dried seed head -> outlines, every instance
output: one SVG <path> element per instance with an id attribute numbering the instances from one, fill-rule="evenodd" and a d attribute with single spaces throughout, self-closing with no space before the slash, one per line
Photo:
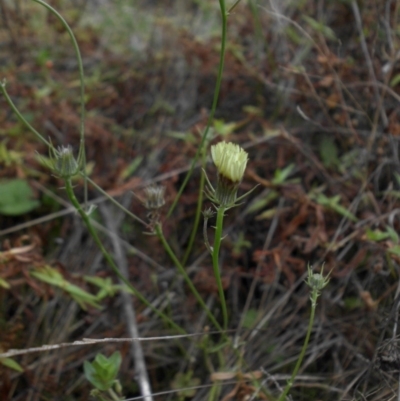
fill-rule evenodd
<path id="1" fill-rule="evenodd" d="M 152 210 L 156 210 L 162 207 L 165 203 L 164 195 L 165 193 L 165 188 L 166 187 L 162 186 L 152 185 L 154 186 L 150 186 L 145 189 L 145 197 L 144 204 L 147 209 Z"/>

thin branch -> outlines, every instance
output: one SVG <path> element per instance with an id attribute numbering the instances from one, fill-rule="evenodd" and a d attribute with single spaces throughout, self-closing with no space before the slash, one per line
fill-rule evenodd
<path id="1" fill-rule="evenodd" d="M 105 223 L 109 231 L 117 235 L 111 237 L 115 258 L 122 275 L 129 281 L 128 262 L 121 243 L 117 238 L 118 232 L 117 226 L 121 221 L 121 217 L 123 217 L 123 212 L 119 211 L 119 216 L 114 216 L 110 209 L 103 205 L 102 205 L 100 210 L 102 211 L 105 218 Z M 149 377 L 148 376 L 143 350 L 139 341 L 133 341 L 131 349 L 132 356 L 135 364 L 135 369 L 141 393 L 146 401 L 151 401 L 153 400 Z M 133 305 L 132 297 L 126 292 L 122 290 L 121 295 L 127 328 L 129 333 L 132 338 L 139 337 L 139 331 L 137 326 L 136 315 Z M 130 200 L 132 196 L 128 196 L 124 201 Z M 124 281 L 120 280 L 120 284 L 122 285 Z"/>
<path id="2" fill-rule="evenodd" d="M 26 349 L 11 349 L 6 352 L 0 354 L 0 358 L 5 358 L 28 354 L 38 352 L 44 352 L 64 348 L 76 346 L 83 346 L 104 343 L 129 342 L 140 341 L 166 341 L 192 337 L 204 335 L 204 333 L 195 333 L 191 334 L 184 334 L 167 336 L 151 337 L 122 338 L 107 338 L 99 339 L 83 338 L 82 340 L 78 340 L 71 343 L 64 343 L 43 345 L 39 347 L 34 347 Z M 211 332 L 206 334 L 212 334 Z"/>

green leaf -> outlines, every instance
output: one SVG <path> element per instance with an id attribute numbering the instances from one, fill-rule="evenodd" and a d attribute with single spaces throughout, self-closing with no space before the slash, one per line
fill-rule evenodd
<path id="1" fill-rule="evenodd" d="M 324 135 L 321 140 L 319 144 L 319 152 L 323 163 L 326 168 L 336 167 L 339 163 L 338 150 L 334 140 L 331 136 Z"/>
<path id="2" fill-rule="evenodd" d="M 392 227 L 388 226 L 386 226 L 386 231 L 388 234 L 390 238 L 393 243 L 398 243 L 399 241 L 399 237 L 397 233 Z"/>
<path id="3" fill-rule="evenodd" d="M 96 308 L 100 309 L 101 307 L 98 303 L 98 298 L 95 296 L 75 285 L 71 283 L 64 278 L 59 271 L 47 265 L 36 269 L 31 271 L 31 275 L 36 278 L 46 283 L 60 288 L 67 293 L 80 305 L 82 309 L 86 310 L 88 304 Z"/>
<path id="4" fill-rule="evenodd" d="M 345 298 L 344 299 L 344 304 L 345 308 L 349 310 L 353 310 L 357 308 L 359 308 L 363 306 L 363 303 L 359 297 L 347 297 Z"/>
<path id="5" fill-rule="evenodd" d="M 291 164 L 289 165 L 283 169 L 276 169 L 274 173 L 274 178 L 272 179 L 272 183 L 275 185 L 280 185 L 285 183 L 287 179 L 290 175 L 295 166 L 294 164 Z"/>
<path id="6" fill-rule="evenodd" d="M 3 181 L 0 182 L 0 214 L 10 216 L 17 216 L 22 215 L 31 211 L 38 207 L 40 203 L 33 199 L 33 193 L 27 181 L 22 179 L 13 179 L 15 180 Z"/>
<path id="7" fill-rule="evenodd" d="M 330 40 L 337 41 L 336 35 L 332 29 L 326 25 L 308 16 L 304 15 L 302 17 L 305 22 L 314 30 L 321 33 L 323 35 L 328 39 Z"/>
<path id="8" fill-rule="evenodd" d="M 85 281 L 86 281 L 100 288 L 100 289 L 96 296 L 97 300 L 100 300 L 108 296 L 112 297 L 113 296 L 120 291 L 123 287 L 120 285 L 113 284 L 113 283 L 110 277 L 105 278 L 94 276 L 84 276 Z"/>
<path id="9" fill-rule="evenodd" d="M 372 240 L 370 241 L 378 242 L 386 239 L 390 237 L 390 234 L 377 229 L 378 230 L 375 230 L 367 229 L 366 234 L 367 239 Z"/>
<path id="10" fill-rule="evenodd" d="M 266 196 L 260 199 L 253 201 L 247 209 L 246 209 L 245 213 L 248 214 L 256 212 L 264 208 L 273 201 L 279 197 L 279 193 L 276 191 L 272 190 L 268 192 Z"/>
<path id="11" fill-rule="evenodd" d="M 219 134 L 223 136 L 229 135 L 230 134 L 235 131 L 238 127 L 238 123 L 226 123 L 222 120 L 215 119 L 213 123 L 215 131 Z"/>
<path id="12" fill-rule="evenodd" d="M 122 179 L 126 179 L 132 176 L 133 174 L 137 169 L 143 160 L 143 156 L 138 156 L 133 159 L 133 161 L 121 172 L 120 176 Z"/>
<path id="13" fill-rule="evenodd" d="M 17 362 L 10 358 L 0 358 L 0 363 L 5 366 L 14 370 L 22 373 L 24 370 Z"/>
<path id="14" fill-rule="evenodd" d="M 400 256 L 400 245 L 395 245 L 395 246 L 389 249 L 388 248 L 389 253 L 391 253 L 397 256 Z"/>
<path id="15" fill-rule="evenodd" d="M 255 219 L 258 220 L 268 220 L 273 218 L 276 214 L 278 209 L 276 208 L 273 208 L 266 210 L 261 213 L 262 214 L 257 215 Z"/>
<path id="16" fill-rule="evenodd" d="M 108 386 L 103 383 L 98 377 L 96 370 L 89 361 L 84 361 L 84 373 L 87 380 L 96 388 L 102 391 L 104 391 L 108 390 L 111 386 Z"/>
<path id="17" fill-rule="evenodd" d="M 353 214 L 344 207 L 339 204 L 341 197 L 340 195 L 332 196 L 334 197 L 329 198 L 325 195 L 322 193 L 316 193 L 318 194 L 313 194 L 312 196 L 316 201 L 318 203 L 323 206 L 331 209 L 335 211 L 345 217 L 354 222 L 356 222 L 359 220 Z"/>
<path id="18" fill-rule="evenodd" d="M 400 74 L 396 74 L 390 81 L 390 84 L 388 84 L 392 87 L 397 86 L 400 82 Z"/>
<path id="19" fill-rule="evenodd" d="M 0 277 L 0 287 L 7 289 L 11 288 L 10 287 L 10 286 L 7 281 L 6 281 Z"/>
<path id="20" fill-rule="evenodd" d="M 249 309 L 245 315 L 243 321 L 243 327 L 248 329 L 252 328 L 257 320 L 258 313 L 256 309 Z"/>
<path id="21" fill-rule="evenodd" d="M 187 143 L 195 143 L 197 139 L 193 134 L 189 132 L 169 131 L 167 134 L 167 136 L 177 139 L 185 141 Z"/>
<path id="22" fill-rule="evenodd" d="M 200 383 L 200 378 L 193 378 L 193 371 L 189 370 L 187 373 L 179 372 L 175 375 L 174 379 L 171 384 L 172 389 L 176 390 L 180 399 L 193 398 L 198 390 L 190 387 L 197 387 Z"/>
<path id="23" fill-rule="evenodd" d="M 121 355 L 117 350 L 109 359 L 102 354 L 97 354 L 94 361 L 91 363 L 87 361 L 84 362 L 84 370 L 85 376 L 90 383 L 98 389 L 102 391 L 106 391 L 111 388 L 114 383 L 121 364 Z"/>

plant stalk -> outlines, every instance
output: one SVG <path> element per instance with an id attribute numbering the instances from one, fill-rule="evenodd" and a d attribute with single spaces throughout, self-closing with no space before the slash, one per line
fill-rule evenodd
<path id="1" fill-rule="evenodd" d="M 200 142 L 199 146 L 193 159 L 189 170 L 186 175 L 184 180 L 167 214 L 167 218 L 171 216 L 192 174 L 198 159 L 202 151 L 214 117 L 218 101 L 222 78 L 222 74 L 224 66 L 226 46 L 227 20 L 227 15 L 225 3 L 225 0 L 219 0 L 221 15 L 221 38 L 220 57 L 217 76 L 212 105 L 206 128 L 205 129 Z"/>
<path id="2" fill-rule="evenodd" d="M 213 265 L 213 269 L 217 285 L 222 310 L 223 318 L 223 327 L 226 331 L 228 324 L 228 316 L 226 303 L 221 277 L 221 273 L 219 267 L 219 252 L 222 239 L 223 227 L 223 221 L 224 215 L 226 208 L 220 204 L 217 211 L 217 219 L 215 233 L 214 243 L 212 257 Z"/>
<path id="3" fill-rule="evenodd" d="M 300 354 L 292 374 L 290 379 L 289 379 L 285 388 L 283 392 L 279 397 L 278 401 L 284 401 L 288 393 L 293 385 L 295 377 L 296 377 L 301 365 L 305 355 L 306 350 L 307 350 L 310 337 L 312 329 L 314 323 L 316 306 L 317 305 L 316 300 L 318 296 L 318 293 L 314 293 L 314 289 L 311 296 L 311 313 L 308 326 L 306 337 Z"/>
<path id="4" fill-rule="evenodd" d="M 215 318 L 194 286 L 191 280 L 183 266 L 179 261 L 175 254 L 169 245 L 162 231 L 161 223 L 157 223 L 155 226 L 155 230 L 156 234 L 160 240 L 164 248 L 176 266 L 179 272 L 183 277 L 189 288 L 202 308 L 206 313 L 210 320 L 215 326 L 217 329 L 222 331 L 222 327 Z"/>

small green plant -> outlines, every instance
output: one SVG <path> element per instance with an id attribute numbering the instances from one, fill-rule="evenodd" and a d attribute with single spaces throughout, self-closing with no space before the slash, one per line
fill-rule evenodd
<path id="1" fill-rule="evenodd" d="M 172 389 L 177 390 L 178 401 L 183 401 L 188 398 L 193 398 L 196 393 L 195 387 L 200 385 L 200 379 L 192 376 L 194 371 L 190 370 L 185 373 L 180 372 L 176 374 L 171 384 Z"/>
<path id="2" fill-rule="evenodd" d="M 354 222 L 358 221 L 357 217 L 353 214 L 347 209 L 340 204 L 341 196 L 337 195 L 328 198 L 325 194 L 321 193 L 316 193 L 311 196 L 314 200 L 322 206 L 332 210 L 346 218 Z"/>
<path id="3" fill-rule="evenodd" d="M 204 238 L 206 246 L 212 256 L 214 275 L 217 283 L 223 318 L 223 326 L 226 331 L 228 323 L 228 315 L 224 292 L 222 284 L 219 262 L 219 251 L 223 235 L 223 220 L 225 212 L 229 209 L 238 205 L 241 200 L 252 192 L 255 188 L 237 198 L 237 192 L 245 171 L 248 159 L 248 154 L 239 146 L 233 143 L 219 142 L 218 144 L 211 147 L 212 158 L 218 172 L 217 183 L 216 190 L 206 176 L 208 187 L 206 187 L 206 194 L 213 203 L 217 213 L 217 219 L 213 247 L 209 244 L 206 229 L 207 221 L 212 215 L 211 211 L 206 212 L 205 217 Z"/>
<path id="4" fill-rule="evenodd" d="M 311 303 L 311 315 L 309 321 L 306 337 L 301 351 L 292 374 L 284 390 L 278 400 L 279 401 L 284 401 L 292 386 L 299 370 L 305 355 L 309 342 L 315 317 L 315 313 L 317 304 L 317 300 L 320 295 L 322 290 L 326 287 L 329 282 L 329 274 L 326 276 L 323 275 L 323 268 L 321 269 L 321 273 L 314 273 L 311 266 L 308 266 L 308 270 L 307 275 L 306 284 L 310 287 L 311 291 L 310 297 Z"/>
<path id="5" fill-rule="evenodd" d="M 80 305 L 82 309 L 86 310 L 88 305 L 96 308 L 100 308 L 100 306 L 97 301 L 98 301 L 98 297 L 91 294 L 66 280 L 59 271 L 47 265 L 36 269 L 31 272 L 31 275 L 37 279 L 42 281 L 53 286 L 61 288 L 63 290 L 70 296 Z"/>
<path id="6" fill-rule="evenodd" d="M 121 383 L 117 380 L 117 376 L 121 363 L 121 354 L 117 351 L 108 358 L 101 353 L 97 355 L 92 363 L 84 360 L 84 371 L 86 379 L 96 388 L 92 390 L 91 395 L 102 401 L 116 401 L 122 399 L 121 390 L 122 392 Z"/>

